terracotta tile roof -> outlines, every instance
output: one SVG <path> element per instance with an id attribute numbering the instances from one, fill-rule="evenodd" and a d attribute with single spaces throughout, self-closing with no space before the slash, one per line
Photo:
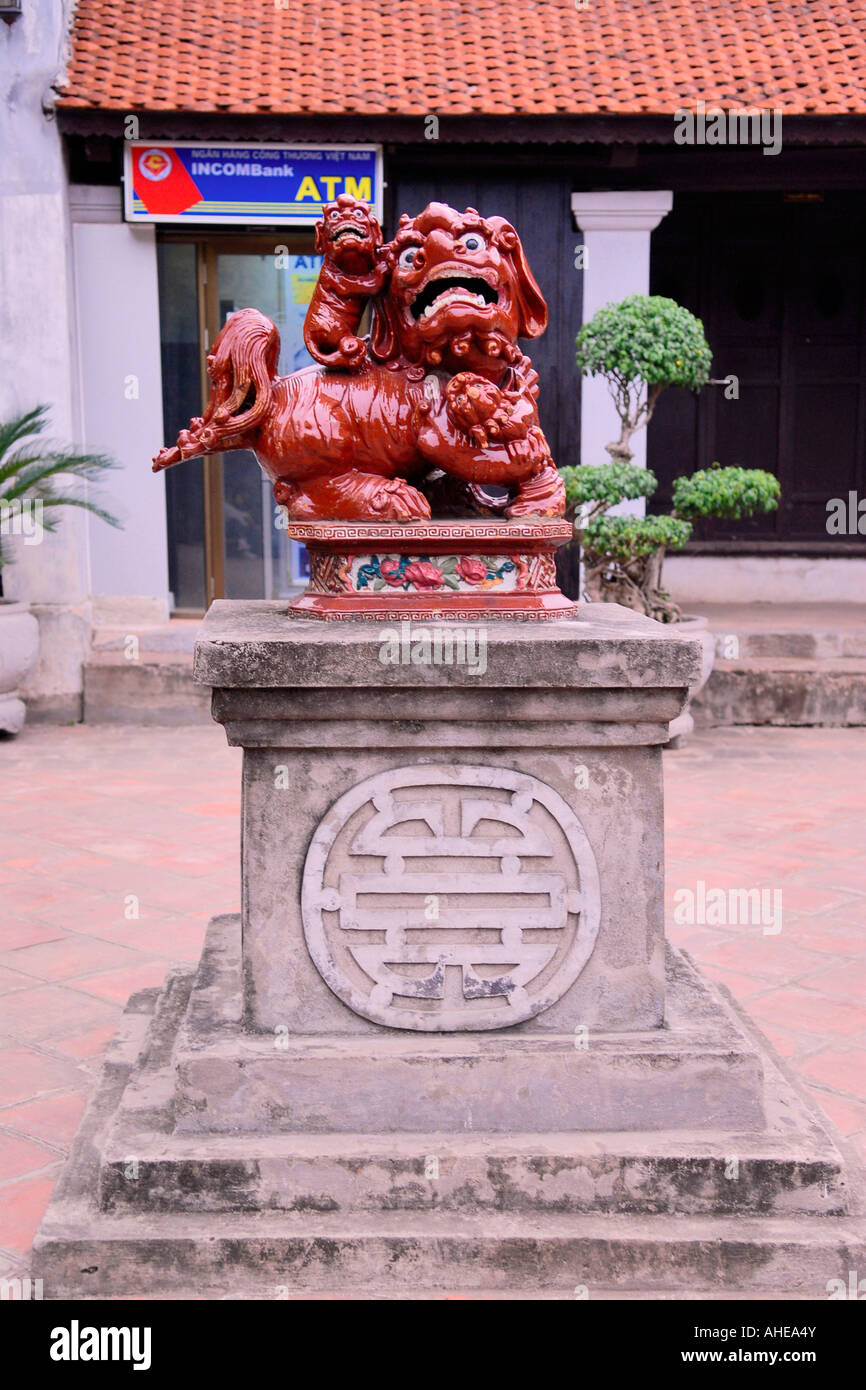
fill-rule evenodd
<path id="1" fill-rule="evenodd" d="M 78 0 L 74 23 L 73 50 L 61 106 L 138 111 L 190 111 L 240 113 L 427 115 L 662 114 L 703 99 L 709 104 L 774 106 L 789 114 L 866 113 L 866 0 L 287 0 L 208 0 Z"/>

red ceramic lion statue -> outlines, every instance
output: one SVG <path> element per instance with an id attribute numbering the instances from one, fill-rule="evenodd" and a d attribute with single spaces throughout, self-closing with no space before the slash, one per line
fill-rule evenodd
<path id="1" fill-rule="evenodd" d="M 234 449 L 252 449 L 274 484 L 274 495 L 293 521 L 337 520 L 406 521 L 430 519 L 430 497 L 459 495 L 467 507 L 515 516 L 564 516 L 565 494 L 537 418 L 537 376 L 516 339 L 541 335 L 547 324 L 547 307 L 529 269 L 517 233 L 506 220 L 433 202 L 416 218 L 402 217 L 394 241 L 384 245 L 378 222 L 364 203 L 342 194 L 325 207 L 315 235 L 324 260 L 305 322 L 305 344 L 318 365 L 278 377 L 279 334 L 271 320 L 251 307 L 233 314 L 220 333 L 206 362 L 212 390 L 204 415 L 179 434 L 176 446 L 163 449 L 154 460 L 155 472 L 197 455 Z M 357 336 L 366 306 L 372 311 L 368 338 Z"/>

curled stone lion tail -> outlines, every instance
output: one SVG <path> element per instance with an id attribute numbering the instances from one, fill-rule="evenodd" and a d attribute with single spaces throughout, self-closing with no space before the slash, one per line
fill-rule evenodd
<path id="1" fill-rule="evenodd" d="M 191 428 L 180 432 L 176 447 L 161 450 L 154 458 L 154 471 L 159 471 L 185 459 L 220 450 L 238 447 L 241 439 L 261 425 L 272 404 L 272 384 L 276 374 L 280 348 L 279 331 L 271 320 L 255 309 L 245 308 L 232 314 L 217 337 L 207 361 L 207 371 L 212 385 L 211 394 L 203 416 L 191 422 Z"/>

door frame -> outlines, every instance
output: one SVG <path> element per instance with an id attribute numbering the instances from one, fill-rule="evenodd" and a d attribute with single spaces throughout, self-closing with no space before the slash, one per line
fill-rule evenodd
<path id="1" fill-rule="evenodd" d="M 200 357 L 201 412 L 205 408 L 210 392 L 206 361 L 208 353 L 220 330 L 219 313 L 218 254 L 277 255 L 276 247 L 285 247 L 288 253 L 297 255 L 314 254 L 313 243 L 314 228 L 279 227 L 269 232 L 223 233 L 212 227 L 198 232 L 162 232 L 160 240 L 195 244 L 196 251 L 197 322 Z M 204 555 L 206 604 L 225 596 L 225 546 L 223 492 L 223 455 L 219 453 L 203 455 Z M 175 609 L 172 616 L 203 617 L 199 610 Z"/>

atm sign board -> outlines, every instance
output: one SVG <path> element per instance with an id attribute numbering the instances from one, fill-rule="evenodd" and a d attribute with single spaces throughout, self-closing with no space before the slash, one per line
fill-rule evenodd
<path id="1" fill-rule="evenodd" d="M 320 217 L 323 204 L 346 192 L 371 204 L 380 221 L 382 216 L 382 150 L 376 145 L 333 145 L 323 146 L 183 144 L 128 142 L 125 149 L 124 188 L 125 217 L 128 222 L 159 222 L 205 224 L 313 225 Z"/>

